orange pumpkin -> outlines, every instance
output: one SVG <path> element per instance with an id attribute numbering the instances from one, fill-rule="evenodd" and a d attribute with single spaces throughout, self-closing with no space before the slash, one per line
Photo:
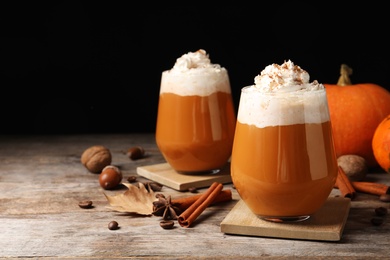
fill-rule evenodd
<path id="1" fill-rule="evenodd" d="M 374 133 L 373 139 L 372 142 L 372 147 L 375 158 L 381 168 L 387 172 L 390 173 L 390 115 L 388 115 L 377 127 Z"/>
<path id="2" fill-rule="evenodd" d="M 334 139 L 336 154 L 338 156 L 349 154 L 353 154 L 361 156 L 365 158 L 369 167 L 377 167 L 378 163 L 374 155 L 372 147 L 372 139 L 377 126 L 386 116 L 390 114 L 390 92 L 384 88 L 376 84 L 370 83 L 352 84 L 349 78 L 353 70 L 344 64 L 341 67 L 341 74 L 337 84 L 324 84 L 327 94 L 330 115 Z"/>

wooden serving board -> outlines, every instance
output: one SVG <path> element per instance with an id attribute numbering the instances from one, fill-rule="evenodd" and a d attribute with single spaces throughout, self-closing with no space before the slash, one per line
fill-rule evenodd
<path id="1" fill-rule="evenodd" d="M 239 200 L 233 208 L 221 223 L 220 227 L 222 232 L 229 234 L 281 238 L 308 240 L 339 241 L 341 239 L 346 220 L 348 216 L 350 207 L 350 199 L 339 197 L 329 197 L 324 206 L 307 220 L 301 222 L 289 223 L 275 223 L 263 220 L 254 215 L 242 200 Z"/>
<path id="2" fill-rule="evenodd" d="M 137 174 L 141 176 L 161 184 L 179 191 L 185 191 L 191 188 L 200 188 L 210 186 L 214 182 L 227 183 L 231 183 L 230 168 L 230 163 L 223 169 L 219 172 L 215 174 L 192 175 L 188 175 L 179 173 L 172 169 L 168 163 L 161 163 L 157 164 L 137 167 Z"/>

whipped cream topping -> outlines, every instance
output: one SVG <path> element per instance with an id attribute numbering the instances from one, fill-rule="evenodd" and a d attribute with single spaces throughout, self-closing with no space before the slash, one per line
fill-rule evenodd
<path id="1" fill-rule="evenodd" d="M 176 59 L 174 66 L 169 70 L 164 71 L 162 74 L 160 89 L 160 94 L 168 92 L 184 96 L 198 95 L 199 96 L 207 96 L 219 91 L 229 93 L 231 92 L 229 79 L 227 70 L 219 64 L 213 64 L 210 59 L 206 51 L 200 48 L 197 52 L 189 52 Z"/>
<path id="2" fill-rule="evenodd" d="M 317 80 L 316 80 L 311 83 L 309 83 L 310 78 L 309 73 L 293 63 L 290 59 L 281 65 L 276 64 L 268 65 L 259 75 L 255 77 L 255 87 L 259 89 L 264 92 L 287 92 L 298 91 L 317 90 L 325 87 L 321 84 L 319 84 Z"/>
<path id="3" fill-rule="evenodd" d="M 209 56 L 205 50 L 201 49 L 197 50 L 199 51 L 194 52 L 190 52 L 179 57 L 171 70 L 186 71 L 193 69 L 204 68 L 220 69 L 222 67 L 218 64 L 212 64 L 210 59 Z"/>
<path id="4" fill-rule="evenodd" d="M 281 65 L 273 64 L 266 67 L 259 75 L 255 77 L 255 84 L 242 89 L 237 117 L 237 121 L 245 124 L 254 125 L 260 128 L 270 126 L 300 124 L 311 123 L 322 123 L 330 120 L 329 115 L 326 93 L 324 86 L 317 81 L 309 82 L 309 74 L 289 60 Z"/>

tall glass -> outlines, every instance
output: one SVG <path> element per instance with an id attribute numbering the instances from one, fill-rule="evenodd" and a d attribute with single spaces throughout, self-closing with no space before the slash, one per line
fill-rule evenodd
<path id="1" fill-rule="evenodd" d="M 232 180 L 241 198 L 255 215 L 266 220 L 278 222 L 295 221 L 301 221 L 307 219 L 324 205 L 335 183 L 338 170 L 332 135 L 331 125 L 325 89 L 321 89 L 310 91 L 264 93 L 255 88 L 244 87 L 241 92 L 235 135 L 231 160 L 231 172 Z"/>
<path id="2" fill-rule="evenodd" d="M 236 118 L 227 70 L 218 66 L 214 68 L 207 68 L 189 69 L 184 71 L 178 70 L 168 70 L 163 72 L 161 80 L 156 129 L 156 142 L 159 149 L 170 166 L 179 173 L 190 174 L 197 174 L 216 173 L 226 166 L 231 155 Z"/>

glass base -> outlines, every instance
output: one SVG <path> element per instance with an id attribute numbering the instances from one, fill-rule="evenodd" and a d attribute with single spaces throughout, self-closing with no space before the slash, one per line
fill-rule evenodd
<path id="1" fill-rule="evenodd" d="M 281 217 L 263 216 L 259 216 L 259 218 L 260 218 L 267 221 L 277 223 L 292 223 L 304 221 L 310 218 L 310 216 L 309 215 L 305 215 L 303 216 L 285 217 Z"/>
<path id="2" fill-rule="evenodd" d="M 195 172 L 189 171 L 177 171 L 178 173 L 186 175 L 210 175 L 218 173 L 222 170 L 220 169 L 212 169 L 214 170 L 200 171 L 193 171 Z"/>

